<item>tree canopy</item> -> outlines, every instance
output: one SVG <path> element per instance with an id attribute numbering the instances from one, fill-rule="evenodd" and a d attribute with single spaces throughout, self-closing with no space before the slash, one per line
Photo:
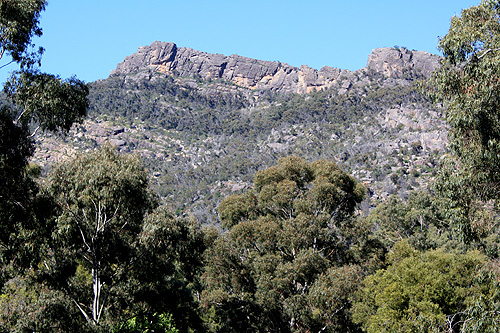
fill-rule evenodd
<path id="1" fill-rule="evenodd" d="M 367 247 L 365 229 L 352 218 L 356 206 L 363 198 L 364 188 L 334 163 L 324 160 L 308 163 L 298 157 L 281 158 L 277 165 L 256 173 L 254 180 L 254 190 L 227 198 L 218 206 L 222 224 L 230 230 L 219 238 L 208 252 L 206 270 L 204 276 L 205 288 L 202 301 L 208 312 L 216 315 L 212 323 L 214 330 L 232 331 L 247 329 L 279 331 L 314 330 L 321 329 L 330 331 L 351 329 L 346 318 L 349 305 L 348 294 L 356 288 L 356 279 L 363 275 L 362 270 L 357 264 L 363 260 L 361 254 Z"/>
<path id="2" fill-rule="evenodd" d="M 156 204 L 148 190 L 148 177 L 140 160 L 135 156 L 121 155 L 108 147 L 101 150 L 77 156 L 74 160 L 62 164 L 55 169 L 48 180 L 50 193 L 54 198 L 58 208 L 51 244 L 53 253 L 51 264 L 46 267 L 54 278 L 50 279 L 70 296 L 87 320 L 98 324 L 106 306 L 106 302 L 112 292 L 112 288 L 123 279 L 137 262 L 139 254 L 135 252 L 134 246 L 142 227 L 144 217 Z M 77 279 L 70 277 L 74 274 L 89 274 L 92 282 L 88 288 L 92 297 L 85 297 L 88 293 L 78 294 L 78 289 L 82 287 Z"/>
<path id="3" fill-rule="evenodd" d="M 73 123 L 81 120 L 86 114 L 88 104 L 87 99 L 88 90 L 86 84 L 75 78 L 63 80 L 56 76 L 40 72 L 37 68 L 43 49 L 34 50 L 32 38 L 43 34 L 39 24 L 40 13 L 45 9 L 46 1 L 36 0 L 20 0 L 18 1 L 1 1 L 0 6 L 0 59 L 10 58 L 10 62 L 19 66 L 4 87 L 10 99 L 2 104 L 0 112 L 0 224 L 2 230 L 0 244 L 0 258 L 2 266 L 30 266 L 38 257 L 36 244 L 44 230 L 45 219 L 50 210 L 51 205 L 41 193 L 34 179 L 36 168 L 29 167 L 28 162 L 34 151 L 33 135 L 38 129 L 67 132 Z M 3 269 L 4 274 L 10 271 Z"/>
<path id="4" fill-rule="evenodd" d="M 45 8 L 46 4 L 46 0 L 18 0 L 16 1 L 2 1 L 0 4 L 0 60 L 5 55 L 11 56 L 13 62 L 19 63 L 24 67 L 30 67 L 36 63 L 43 52 L 43 47 L 33 52 L 29 51 L 36 46 L 32 42 L 32 38 L 35 36 L 41 37 L 43 31 L 39 25 L 40 14 Z"/>
<path id="5" fill-rule="evenodd" d="M 469 241 L 479 236 L 485 215 L 482 209 L 489 200 L 497 199 L 500 188 L 500 175 L 498 167 L 500 160 L 500 65 L 500 2 L 491 0 L 486 0 L 475 6 L 463 10 L 461 15 L 452 18 L 449 31 L 440 41 L 438 46 L 444 55 L 441 68 L 435 75 L 429 86 L 437 99 L 445 104 L 447 121 L 450 127 L 449 133 L 450 147 L 453 153 L 442 173 L 438 187 L 448 200 L 448 214 L 456 227 L 460 229 L 465 240 Z"/>
<path id="6" fill-rule="evenodd" d="M 363 286 L 358 293 L 358 298 L 354 306 L 354 321 L 362 324 L 363 328 L 366 332 L 453 332 L 462 330 L 472 318 L 468 318 L 467 314 L 471 299 L 475 297 L 480 299 L 480 294 L 487 295 L 494 290 L 494 275 L 481 281 L 478 273 L 486 262 L 486 257 L 477 252 L 470 252 L 466 254 L 454 253 L 447 253 L 441 250 L 434 250 L 421 253 L 412 248 L 405 240 L 395 246 L 389 257 L 387 268 L 367 277 L 363 282 Z"/>

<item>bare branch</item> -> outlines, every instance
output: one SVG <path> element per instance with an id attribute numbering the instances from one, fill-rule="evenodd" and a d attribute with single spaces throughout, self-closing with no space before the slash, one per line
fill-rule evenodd
<path id="1" fill-rule="evenodd" d="M 91 248 L 87 242 L 83 231 L 79 225 L 78 226 L 78 222 L 77 224 L 78 228 L 81 234 L 82 239 L 84 244 L 87 248 L 88 252 L 91 252 L 92 251 Z"/>
<path id="2" fill-rule="evenodd" d="M 72 302 L 76 305 L 79 310 L 83 315 L 87 321 L 88 322 L 94 322 L 83 308 L 82 306 L 73 296 L 67 289 L 63 287 L 62 290 L 66 296 L 68 296 Z"/>
<path id="3" fill-rule="evenodd" d="M 76 300 L 71 297 L 71 295 L 68 295 L 73 302 L 78 308 L 88 322 L 91 322 L 91 320 L 89 316 Z"/>
<path id="4" fill-rule="evenodd" d="M 490 48 L 486 50 L 481 55 L 477 56 L 477 59 L 481 59 L 482 58 L 487 54 L 491 52 L 493 52 L 500 51 L 500 48 L 498 48 L 492 49 Z"/>
<path id="5" fill-rule="evenodd" d="M 26 112 L 27 112 L 27 108 L 25 108 L 16 119 L 14 123 L 17 125 Z"/>
<path id="6" fill-rule="evenodd" d="M 98 308 L 98 313 L 97 318 L 100 318 L 102 313 L 103 308 L 104 310 L 104 306 L 106 303 L 107 299 L 109 295 L 109 292 L 104 292 L 104 296 L 101 303 L 100 308 L 99 310 Z"/>
<path id="7" fill-rule="evenodd" d="M 37 133 L 41 126 L 39 124 L 36 129 L 34 131 L 30 136 L 30 138 L 33 138 Z"/>
<path id="8" fill-rule="evenodd" d="M 1 66 L 0 65 L 0 69 L 1 69 L 15 62 L 14 61 L 14 60 L 11 61 Z M 0 58 L 1 60 L 1 55 Z"/>

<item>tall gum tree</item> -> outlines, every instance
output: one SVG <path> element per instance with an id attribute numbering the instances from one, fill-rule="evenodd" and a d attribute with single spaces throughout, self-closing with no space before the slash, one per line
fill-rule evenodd
<path id="1" fill-rule="evenodd" d="M 238 331 L 245 330 L 285 332 L 292 331 L 348 331 L 354 329 L 350 324 L 348 312 L 350 305 L 348 296 L 355 288 L 363 273 L 358 263 L 373 255 L 369 243 L 368 229 L 353 217 L 356 206 L 363 198 L 364 188 L 334 163 L 324 160 L 308 163 L 300 158 L 292 156 L 280 159 L 277 165 L 255 174 L 253 190 L 226 198 L 217 209 L 223 225 L 227 229 L 207 252 L 207 262 L 203 278 L 206 288 L 201 297 L 212 331 Z"/>
<path id="2" fill-rule="evenodd" d="M 486 0 L 475 6 L 463 10 L 460 16 L 452 17 L 449 31 L 439 42 L 438 46 L 444 56 L 440 68 L 428 86 L 437 100 L 443 102 L 446 108 L 446 116 L 449 126 L 449 137 L 452 154 L 443 168 L 438 184 L 440 190 L 449 201 L 447 205 L 448 216 L 467 242 L 491 232 L 489 216 L 496 215 L 484 208 L 496 208 L 500 190 L 500 98 L 500 1 Z"/>
<path id="3" fill-rule="evenodd" d="M 0 1 L 0 70 L 7 70 L 7 65 L 16 67 L 4 88 L 9 100 L 0 105 L 0 224 L 2 232 L 0 234 L 0 262 L 1 268 L 0 285 L 13 274 L 12 267 L 29 267 L 35 264 L 40 250 L 39 240 L 44 238 L 45 225 L 49 204 L 45 198 L 41 197 L 28 163 L 34 151 L 34 136 L 39 129 L 65 133 L 75 121 L 81 121 L 86 114 L 88 103 L 87 99 L 88 89 L 85 83 L 75 78 L 64 80 L 54 75 L 40 72 L 38 68 L 44 48 L 37 48 L 32 41 L 33 37 L 42 35 L 39 18 L 47 3 L 45 0 L 17 0 L 15 1 Z"/>
<path id="4" fill-rule="evenodd" d="M 132 155 L 121 155 L 109 146 L 96 151 L 80 155 L 74 159 L 58 166 L 51 174 L 48 180 L 48 189 L 57 204 L 59 211 L 51 239 L 52 255 L 44 263 L 51 281 L 57 289 L 64 290 L 87 320 L 94 325 L 98 325 L 117 284 L 124 281 L 135 266 L 139 264 L 140 255 L 136 249 L 145 216 L 156 204 L 154 198 L 148 190 L 148 177 L 140 159 Z M 85 283 L 85 276 L 90 277 L 90 283 Z"/>

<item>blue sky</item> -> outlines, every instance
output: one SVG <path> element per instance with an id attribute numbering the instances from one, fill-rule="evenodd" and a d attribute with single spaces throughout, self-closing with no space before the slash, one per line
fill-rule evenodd
<path id="1" fill-rule="evenodd" d="M 180 0 L 176 1 L 164 0 L 113 0 L 50 0 L 46 9 L 42 14 L 41 25 L 45 35 L 35 42 L 46 49 L 42 63 L 42 70 L 59 75 L 64 78 L 74 75 L 87 82 L 105 78 L 126 56 L 135 52 L 139 46 L 148 45 L 156 40 L 175 43 L 180 47 L 188 47 L 209 53 L 234 54 L 263 60 L 280 61 L 297 67 L 303 64 L 319 69 L 324 65 L 353 70 L 364 67 L 371 49 L 396 45 L 438 54 L 437 45 L 438 37 L 446 34 L 451 16 L 460 14 L 461 9 L 476 5 L 480 1 L 454 0 L 304 0 L 254 0 L 250 1 L 228 0 Z M 16 68 L 12 65 L 1 70 L 0 80 L 4 81 L 5 73 Z"/>

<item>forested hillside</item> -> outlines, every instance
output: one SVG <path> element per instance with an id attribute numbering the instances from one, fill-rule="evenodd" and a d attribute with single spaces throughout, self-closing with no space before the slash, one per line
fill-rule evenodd
<path id="1" fill-rule="evenodd" d="M 439 159 L 446 150 L 446 131 L 441 109 L 433 104 L 418 90 L 417 85 L 425 77 L 423 70 L 438 63 L 428 54 L 421 65 L 418 53 L 403 49 L 387 48 L 373 51 L 367 67 L 355 72 L 343 71 L 330 88 L 317 87 L 308 94 L 298 94 L 278 88 L 275 84 L 257 89 L 239 85 L 221 78 L 202 77 L 198 74 L 179 76 L 173 72 L 165 74 L 145 66 L 126 73 L 116 71 L 108 79 L 92 83 L 90 87 L 90 115 L 83 127 L 76 127 L 64 146 L 45 137 L 41 142 L 36 156 L 41 163 L 48 166 L 46 161 L 60 157 L 53 148 L 70 151 L 94 147 L 107 141 L 126 152 L 140 152 L 153 178 L 152 183 L 164 202 L 172 207 L 176 213 L 193 214 L 203 223 L 218 221 L 215 208 L 224 196 L 250 186 L 253 174 L 274 164 L 280 157 L 295 155 L 311 161 L 322 158 L 335 160 L 369 188 L 370 194 L 362 205 L 365 212 L 393 193 L 405 199 L 410 189 L 424 187 L 435 174 Z M 391 72 L 380 66 L 382 62 L 390 62 Z"/>
<path id="2" fill-rule="evenodd" d="M 207 53 L 156 41 L 120 63 L 107 79 L 86 84 L 75 77 L 66 79 L 39 70 L 43 49 L 36 48 L 31 39 L 42 34 L 39 19 L 47 4 L 44 0 L 0 1 L 0 55 L 18 66 L 3 88 L 0 120 L 0 332 L 497 332 L 500 315 L 499 151 L 500 146 L 500 1 L 487 0 L 452 18 L 449 33 L 438 42 L 443 57 L 399 47 L 376 49 L 368 57 L 367 66 L 354 72 L 327 67 L 318 70 L 305 66 L 298 68 L 281 63 Z"/>

